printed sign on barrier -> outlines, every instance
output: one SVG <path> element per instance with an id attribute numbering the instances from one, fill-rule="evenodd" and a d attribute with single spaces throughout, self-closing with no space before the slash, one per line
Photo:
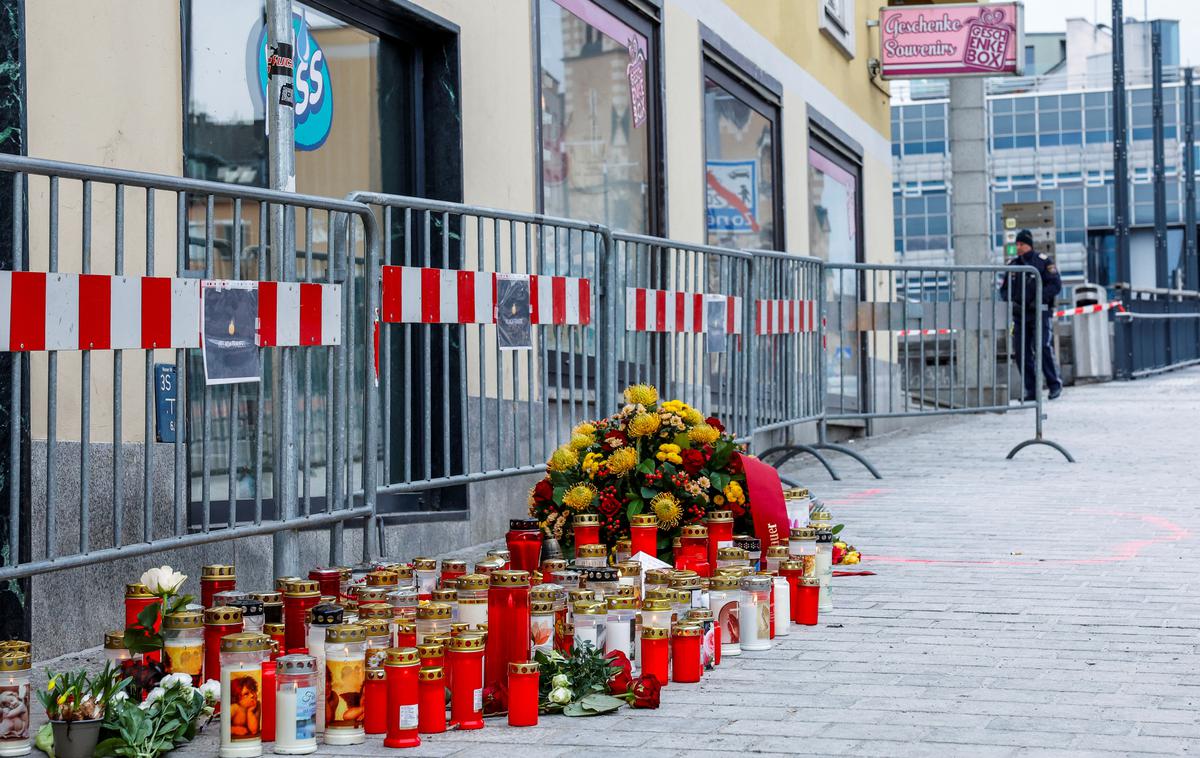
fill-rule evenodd
<path id="1" fill-rule="evenodd" d="M 757 160 L 734 161 L 728 160 L 711 160 L 706 163 L 707 229 L 711 232 L 741 234 L 753 234 L 761 231 L 758 221 Z"/>

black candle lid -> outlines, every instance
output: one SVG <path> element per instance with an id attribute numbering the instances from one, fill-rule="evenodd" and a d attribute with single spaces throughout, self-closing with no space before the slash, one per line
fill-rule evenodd
<path id="1" fill-rule="evenodd" d="M 521 530 L 535 530 L 539 529 L 539 522 L 535 519 L 510 519 L 510 530 L 516 531 Z"/>

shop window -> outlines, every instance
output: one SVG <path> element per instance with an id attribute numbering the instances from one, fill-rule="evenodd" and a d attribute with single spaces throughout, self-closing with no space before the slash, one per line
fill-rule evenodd
<path id="1" fill-rule="evenodd" d="M 779 108 L 721 66 L 706 60 L 704 86 L 704 112 L 706 207 L 706 231 L 708 244 L 738 248 L 782 249 L 783 240 L 781 200 L 778 183 L 780 160 L 778 133 Z"/>

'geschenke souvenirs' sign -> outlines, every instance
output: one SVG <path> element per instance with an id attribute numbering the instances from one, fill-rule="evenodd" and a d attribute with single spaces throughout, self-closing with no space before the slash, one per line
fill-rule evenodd
<path id="1" fill-rule="evenodd" d="M 1021 75 L 1023 71 L 1023 5 L 1019 2 L 1002 3 L 889 7 L 880 9 L 881 59 L 881 76 L 886 79 L 899 78 L 939 78 L 953 76 L 978 76 Z"/>

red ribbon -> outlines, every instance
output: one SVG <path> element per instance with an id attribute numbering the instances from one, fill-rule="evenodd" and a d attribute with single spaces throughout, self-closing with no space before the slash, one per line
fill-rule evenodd
<path id="1" fill-rule="evenodd" d="M 782 484 L 776 469 L 754 457 L 734 453 L 739 456 L 746 478 L 747 492 L 756 533 L 761 542 L 761 546 L 763 550 L 772 545 L 787 544 L 789 536 L 789 521 L 783 495 Z"/>

